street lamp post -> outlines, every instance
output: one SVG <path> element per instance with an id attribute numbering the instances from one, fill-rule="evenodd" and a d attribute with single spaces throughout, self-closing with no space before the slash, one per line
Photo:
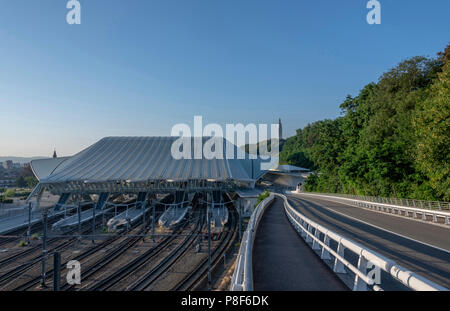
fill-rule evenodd
<path id="1" fill-rule="evenodd" d="M 211 205 L 207 204 L 207 213 L 208 231 L 208 286 L 210 290 L 211 288 L 211 229 L 210 206 Z"/>
<path id="2" fill-rule="evenodd" d="M 48 212 L 47 208 L 44 208 L 42 216 L 43 216 L 43 230 L 42 249 L 42 269 L 41 274 L 42 278 L 41 281 L 41 285 L 42 287 L 46 287 L 45 280 L 46 282 L 46 255 L 47 251 L 46 250 L 47 230 L 47 220 Z"/>

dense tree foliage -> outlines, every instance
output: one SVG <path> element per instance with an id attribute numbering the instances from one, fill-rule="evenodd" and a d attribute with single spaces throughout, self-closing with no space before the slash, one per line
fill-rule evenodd
<path id="1" fill-rule="evenodd" d="M 428 187 L 432 189 L 435 193 L 434 195 L 449 200 L 450 196 L 450 113 L 450 46 L 448 46 L 445 52 L 439 55 L 443 66 L 442 72 L 438 74 L 438 79 L 431 86 L 429 90 L 429 95 L 421 104 L 414 118 L 413 123 L 418 135 L 416 159 L 418 169 L 428 177 L 429 183 Z"/>
<path id="2" fill-rule="evenodd" d="M 16 181 L 16 186 L 20 188 L 24 188 L 28 186 L 27 182 L 26 182 L 24 177 L 22 176 L 20 176 Z"/>
<path id="3" fill-rule="evenodd" d="M 18 180 L 17 181 L 17 185 L 20 187 L 26 187 L 33 188 L 37 185 L 38 181 L 33 173 L 30 165 L 26 165 L 23 170 Z M 20 182 L 20 186 L 19 184 Z"/>
<path id="4" fill-rule="evenodd" d="M 367 195 L 405 197 L 420 199 L 439 200 L 450 200 L 450 116 L 450 45 L 444 53 L 440 53 L 437 59 L 415 57 L 402 62 L 398 66 L 383 74 L 377 83 L 371 83 L 364 87 L 356 97 L 348 96 L 341 106 L 342 116 L 334 120 L 318 121 L 298 130 L 296 136 L 287 139 L 280 155 L 281 162 L 314 169 L 317 173 L 308 179 L 305 189 L 312 191 L 345 193 Z"/>

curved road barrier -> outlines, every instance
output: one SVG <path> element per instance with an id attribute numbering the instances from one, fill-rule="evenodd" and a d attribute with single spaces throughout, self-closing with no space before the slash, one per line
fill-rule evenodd
<path id="1" fill-rule="evenodd" d="M 446 225 L 450 225 L 450 213 L 449 211 L 420 208 L 408 207 L 399 205 L 395 205 L 387 203 L 375 202 L 358 199 L 337 196 L 299 192 L 292 192 L 292 194 L 299 194 L 307 196 L 311 196 L 325 199 L 342 203 L 352 204 L 358 207 L 369 209 L 380 212 L 389 213 L 405 217 L 416 219 L 420 219 L 424 221 L 428 221 L 431 223 L 439 223 L 438 219 L 441 219 Z"/>
<path id="2" fill-rule="evenodd" d="M 436 201 L 416 200 L 412 199 L 392 198 L 381 197 L 369 196 L 364 196 L 347 194 L 329 193 L 303 192 L 300 193 L 310 194 L 325 195 L 334 197 L 338 197 L 354 199 L 363 201 L 367 201 L 377 203 L 384 203 L 393 205 L 410 207 L 426 209 L 435 210 L 450 210 L 450 202 Z"/>
<path id="3" fill-rule="evenodd" d="M 384 290 L 376 283 L 373 278 L 368 276 L 367 271 L 368 267 L 376 266 L 390 275 L 391 277 L 410 289 L 418 291 L 447 291 L 448 289 L 437 284 L 398 265 L 393 261 L 375 252 L 320 225 L 306 217 L 293 208 L 288 201 L 285 195 L 276 194 L 284 200 L 285 211 L 288 218 L 291 223 L 296 230 L 315 251 L 319 253 L 322 260 L 333 260 L 333 271 L 336 273 L 347 273 L 346 268 L 355 274 L 353 290 L 358 291 L 364 291 L 370 289 L 377 291 Z M 349 251 L 358 256 L 358 262 L 357 267 L 344 258 L 344 251 Z M 337 249 L 335 250 L 330 247 L 330 241 L 337 242 Z"/>
<path id="4" fill-rule="evenodd" d="M 254 210 L 249 221 L 247 228 L 242 237 L 239 253 L 236 260 L 236 266 L 232 276 L 230 291 L 253 291 L 253 285 L 252 258 L 253 245 L 257 228 L 267 206 L 268 206 L 274 201 L 274 195 L 270 193 L 270 196 L 262 201 Z"/>

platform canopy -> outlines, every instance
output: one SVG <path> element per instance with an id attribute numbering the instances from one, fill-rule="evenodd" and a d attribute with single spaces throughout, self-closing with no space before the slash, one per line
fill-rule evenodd
<path id="1" fill-rule="evenodd" d="M 299 167 L 291 165 L 279 165 L 277 168 L 272 170 L 273 171 L 287 172 L 298 173 L 310 172 L 310 169 Z"/>
<path id="2" fill-rule="evenodd" d="M 223 139 L 223 145 L 224 155 L 228 147 L 233 149 L 234 158 L 230 159 L 225 157 L 206 159 L 203 155 L 202 159 L 195 159 L 194 146 L 200 142 L 203 146 L 211 138 L 182 138 L 190 143 L 182 146 L 191 146 L 191 158 L 176 159 L 172 155 L 172 145 L 180 137 L 106 137 L 75 155 L 71 157 L 40 160 L 31 161 L 31 166 L 40 182 L 32 194 L 33 196 L 45 187 L 54 194 L 71 193 L 99 193 L 103 192 L 116 193 L 135 193 L 156 190 L 175 190 L 231 188 L 253 188 L 255 183 L 265 172 L 261 168 L 261 159 L 250 159 L 247 153 L 244 159 L 237 159 L 237 147 Z"/>
<path id="3" fill-rule="evenodd" d="M 64 161 L 68 159 L 68 157 L 63 157 L 59 158 L 54 158 L 35 160 L 32 161 L 31 166 L 33 172 L 37 179 L 40 180 L 49 176 L 57 167 L 60 164 Z"/>

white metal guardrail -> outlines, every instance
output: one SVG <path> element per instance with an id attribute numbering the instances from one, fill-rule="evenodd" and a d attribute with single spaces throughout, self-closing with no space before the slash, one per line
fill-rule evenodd
<path id="1" fill-rule="evenodd" d="M 271 204 L 274 199 L 274 195 L 270 193 L 270 196 L 263 200 L 255 209 L 250 218 L 247 228 L 242 237 L 238 257 L 237 255 L 236 266 L 232 276 L 230 291 L 252 291 L 253 289 L 252 257 L 252 252 L 255 235 L 260 221 L 267 206 Z"/>
<path id="2" fill-rule="evenodd" d="M 374 291 L 383 290 L 379 284 L 375 284 L 374 280 L 367 275 L 367 269 L 370 263 L 380 268 L 402 284 L 413 290 L 420 291 L 447 291 L 447 289 L 398 265 L 393 261 L 330 230 L 318 224 L 301 214 L 289 204 L 287 197 L 283 195 L 279 195 L 284 201 L 285 211 L 288 218 L 292 225 L 312 248 L 319 253 L 322 260 L 333 260 L 333 271 L 337 273 L 347 273 L 346 268 L 355 274 L 353 290 L 363 291 L 368 290 L 371 285 Z M 359 259 L 356 267 L 344 257 L 345 251 L 349 251 L 357 255 Z M 330 247 L 330 241 L 334 241 L 338 244 L 336 251 Z"/>
<path id="3" fill-rule="evenodd" d="M 344 197 L 325 194 L 305 193 L 301 192 L 296 194 L 302 194 L 302 195 L 319 197 L 327 199 L 338 202 L 349 203 L 354 205 L 358 207 L 365 208 L 381 212 L 389 213 L 410 218 L 419 219 L 425 221 L 429 221 L 433 223 L 439 223 L 439 218 L 443 224 L 450 225 L 450 211 L 438 210 L 431 210 L 420 208 L 415 208 L 383 203 L 374 202 L 357 199 L 346 198 Z"/>
<path id="4" fill-rule="evenodd" d="M 352 195 L 348 194 L 326 193 L 304 192 L 302 193 L 312 194 L 325 195 L 352 199 L 364 201 L 368 201 L 374 203 L 382 203 L 400 206 L 433 210 L 445 210 L 450 211 L 450 202 L 435 201 L 417 200 L 412 199 L 392 198 L 381 197 Z"/>

